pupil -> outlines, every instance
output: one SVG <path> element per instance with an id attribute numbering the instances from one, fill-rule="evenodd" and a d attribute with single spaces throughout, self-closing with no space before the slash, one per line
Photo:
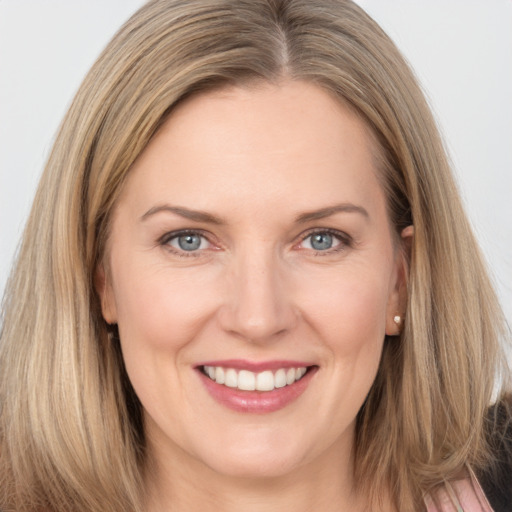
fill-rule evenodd
<path id="1" fill-rule="evenodd" d="M 324 250 L 328 249 L 332 247 L 332 235 L 325 233 L 317 234 L 312 236 L 311 245 L 315 250 Z"/>
<path id="2" fill-rule="evenodd" d="M 190 234 L 184 235 L 179 237 L 178 242 L 179 245 L 182 250 L 189 251 L 197 250 L 201 244 L 201 238 L 197 235 Z"/>

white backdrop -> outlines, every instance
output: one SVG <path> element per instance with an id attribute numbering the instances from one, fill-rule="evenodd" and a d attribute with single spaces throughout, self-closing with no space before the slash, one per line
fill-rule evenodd
<path id="1" fill-rule="evenodd" d="M 358 0 L 360 4 L 379 22 L 395 41 L 412 64 L 424 87 L 446 140 L 469 214 L 489 263 L 508 320 L 512 323 L 512 0 Z M 143 0 L 0 0 L 0 294 L 3 289 L 41 171 L 49 152 L 56 129 L 82 78 L 103 47 L 123 21 L 142 4 Z"/>

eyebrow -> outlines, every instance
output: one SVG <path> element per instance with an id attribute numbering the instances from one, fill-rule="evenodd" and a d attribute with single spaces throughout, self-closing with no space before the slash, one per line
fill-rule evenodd
<path id="1" fill-rule="evenodd" d="M 297 216 L 295 222 L 298 223 L 304 223 L 321 219 L 331 216 L 337 213 L 356 213 L 360 214 L 368 220 L 370 216 L 366 209 L 360 206 L 350 203 L 342 203 L 339 204 L 313 211 L 303 213 Z"/>
<path id="2" fill-rule="evenodd" d="M 143 221 L 156 214 L 162 212 L 166 212 L 175 214 L 189 220 L 217 225 L 221 225 L 225 223 L 219 218 L 209 213 L 197 210 L 192 210 L 187 208 L 176 206 L 166 205 L 159 205 L 152 208 L 142 215 L 140 220 Z"/>
<path id="3" fill-rule="evenodd" d="M 217 225 L 224 225 L 225 223 L 222 219 L 209 213 L 198 210 L 192 210 L 184 207 L 174 206 L 166 204 L 153 207 L 141 216 L 140 220 L 143 221 L 154 215 L 162 212 L 166 212 L 174 214 L 189 220 Z M 296 217 L 295 222 L 301 224 L 325 218 L 333 215 L 337 213 L 357 213 L 368 219 L 369 215 L 366 209 L 360 206 L 348 203 L 339 204 L 308 212 L 302 213 Z"/>

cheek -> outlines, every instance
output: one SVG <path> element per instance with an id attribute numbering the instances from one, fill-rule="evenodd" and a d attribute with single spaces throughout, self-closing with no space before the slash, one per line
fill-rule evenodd
<path id="1" fill-rule="evenodd" d="M 160 409 L 165 409 L 166 400 L 174 402 L 181 400 L 181 392 L 184 388 L 180 368 L 187 365 L 186 349 L 194 340 L 207 321 L 212 308 L 206 294 L 201 293 L 199 280 L 192 280 L 183 272 L 172 272 L 167 268 L 132 263 L 122 268 L 118 266 L 118 274 L 114 276 L 116 304 L 118 315 L 118 324 L 124 361 L 132 384 L 139 398 L 150 415 L 157 417 Z M 163 387 L 181 391 L 166 398 L 157 391 Z M 120 279 L 122 276 L 133 276 L 129 278 Z"/>
<path id="2" fill-rule="evenodd" d="M 178 350 L 192 340 L 195 336 L 213 316 L 218 298 L 218 285 L 214 272 L 198 269 L 173 269 L 163 264 L 148 264 L 147 260 L 142 257 L 116 265 L 117 273 L 113 276 L 118 322 L 121 337 L 127 350 L 147 351 L 151 350 L 155 353 Z"/>
<path id="3" fill-rule="evenodd" d="M 309 290 L 303 292 L 306 298 L 303 312 L 309 323 L 314 325 L 315 329 L 324 333 L 324 339 L 328 339 L 333 349 L 347 354 L 366 345 L 376 343 L 380 346 L 384 338 L 385 332 L 387 303 L 388 299 L 388 283 L 383 280 L 381 275 L 369 272 L 360 275 L 354 272 L 346 273 L 341 272 L 333 274 L 325 283 L 317 281 L 315 286 L 308 286 Z"/>

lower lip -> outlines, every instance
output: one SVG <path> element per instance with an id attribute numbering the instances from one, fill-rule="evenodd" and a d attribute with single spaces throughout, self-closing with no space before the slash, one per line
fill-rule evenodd
<path id="1" fill-rule="evenodd" d="M 292 384 L 266 392 L 258 391 L 244 391 L 217 383 L 204 374 L 201 370 L 198 370 L 201 379 L 210 395 L 219 403 L 227 407 L 232 410 L 239 412 L 259 414 L 274 412 L 282 409 L 294 401 L 305 391 L 311 380 L 313 374 L 317 371 L 317 367 L 308 368 L 308 372 L 299 380 Z"/>

